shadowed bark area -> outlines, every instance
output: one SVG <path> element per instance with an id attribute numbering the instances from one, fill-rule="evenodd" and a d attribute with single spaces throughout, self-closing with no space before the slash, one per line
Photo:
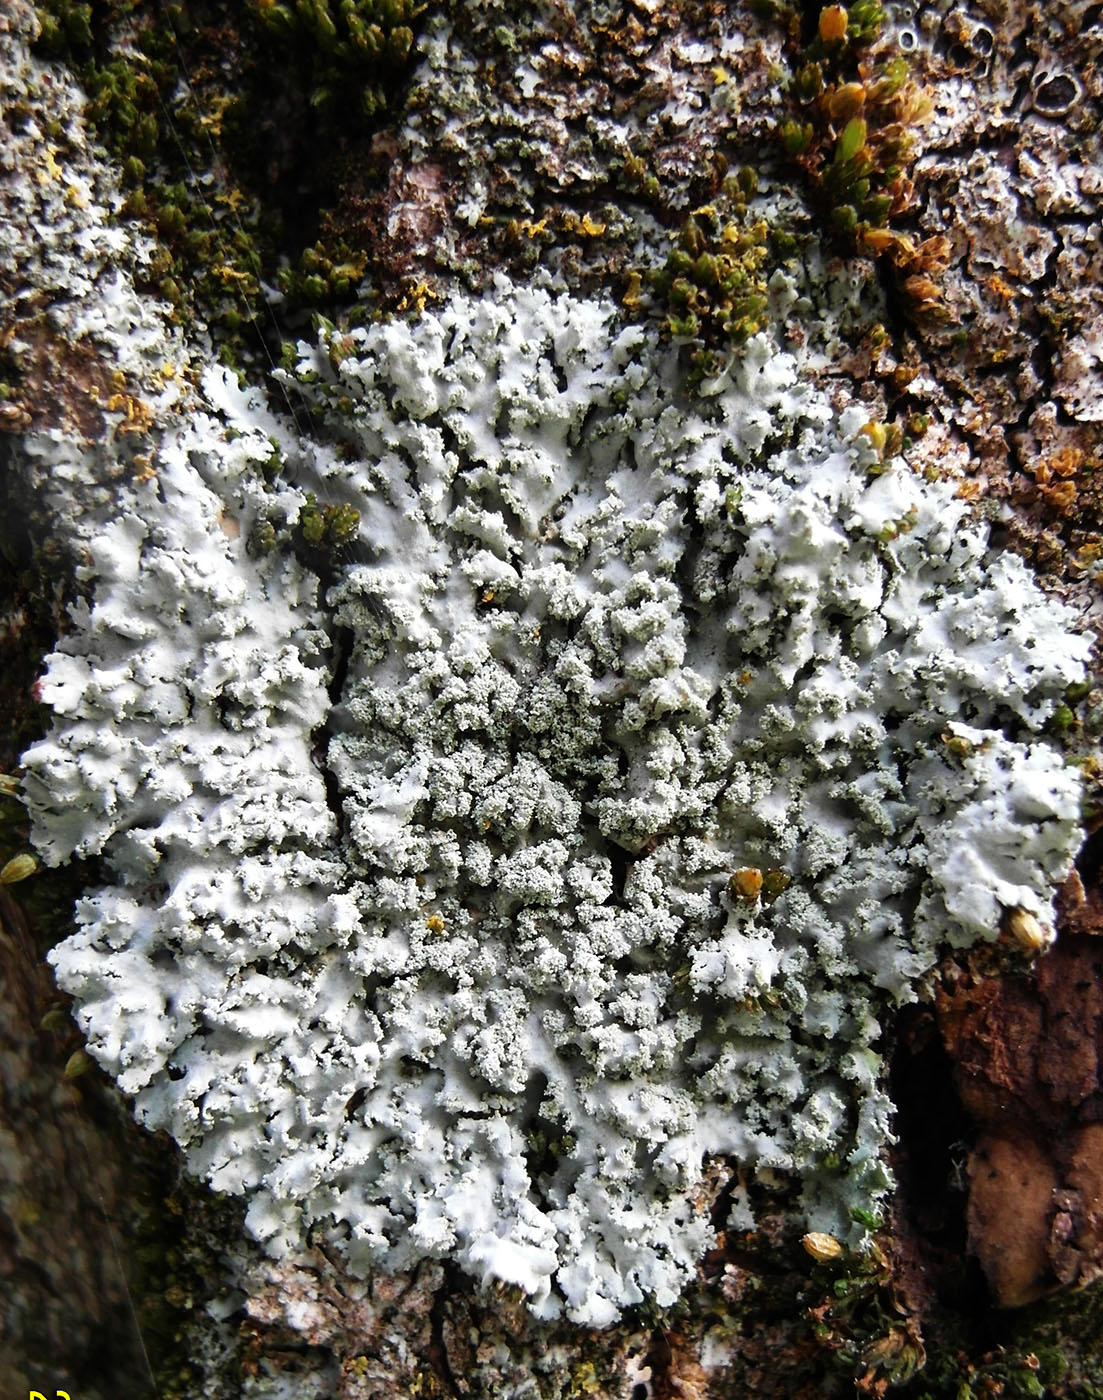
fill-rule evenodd
<path id="1" fill-rule="evenodd" d="M 126 1149 L 135 1147 L 135 1132 L 112 1097 L 103 1098 L 95 1087 L 65 1080 L 57 1035 L 39 1029 L 55 989 L 38 959 L 25 916 L 9 895 L 0 891 L 0 974 L 4 993 L 0 1006 L 0 1140 L 4 1145 L 5 1169 L 0 1208 L 0 1241 L 5 1299 L 0 1383 L 16 1394 L 30 1386 L 105 1397 L 113 1392 L 114 1378 L 134 1377 L 137 1394 L 153 1394 L 124 1270 L 136 1202 L 127 1199 L 136 1186 Z"/>
<path id="2" fill-rule="evenodd" d="M 66 1078 L 68 1058 L 82 1055 L 80 1038 L 42 956 L 53 940 L 64 935 L 80 882 L 67 874 L 51 876 L 51 889 L 36 876 L 0 891 L 0 1146 L 4 1162 L 0 1192 L 0 1268 L 5 1302 L 0 1314 L 0 1384 L 15 1394 L 32 1387 L 106 1397 L 123 1376 L 134 1377 L 137 1395 L 153 1393 L 123 1266 L 137 1206 L 128 1196 L 141 1190 L 128 1160 L 135 1150 L 155 1157 L 112 1091 L 104 1092 L 96 1074 Z M 42 732 L 46 717 L 33 689 L 42 655 L 52 644 L 70 588 L 71 562 L 51 540 L 48 519 L 35 505 L 10 458 L 1 469 L 4 528 L 0 535 L 0 585 L 5 601 L 0 647 L 3 692 L 0 701 L 0 770 L 12 772 L 25 745 Z M 0 795 L 0 863 L 26 850 L 26 823 L 16 798 Z"/>

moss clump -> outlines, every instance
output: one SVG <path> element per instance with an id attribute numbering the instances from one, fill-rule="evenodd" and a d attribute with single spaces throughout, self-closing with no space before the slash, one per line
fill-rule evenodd
<path id="1" fill-rule="evenodd" d="M 267 359 L 275 323 L 273 286 L 283 295 L 281 316 L 356 297 L 373 251 L 329 227 L 326 211 L 339 202 L 351 163 L 360 189 L 385 174 L 349 154 L 404 82 L 415 45 L 415 23 L 426 6 L 414 0 L 252 0 L 240 6 L 170 0 L 153 7 L 130 0 L 37 0 L 39 54 L 69 63 L 89 95 L 88 122 L 117 165 L 126 194 L 125 214 L 141 223 L 157 244 L 142 287 L 169 302 L 182 322 L 196 315 L 210 326 L 230 364 Z M 273 92 L 272 71 L 279 72 L 278 95 Z"/>
<path id="2" fill-rule="evenodd" d="M 386 108 L 396 73 L 401 73 L 410 57 L 415 37 L 413 25 L 427 7 L 416 0 L 323 0 L 248 0 L 248 7 L 264 31 L 307 65 L 311 105 L 319 108 L 340 100 L 342 107 L 370 119 Z"/>
<path id="3" fill-rule="evenodd" d="M 332 555 L 348 545 L 356 538 L 359 526 L 360 514 L 355 508 L 347 504 L 319 506 L 314 495 L 309 493 L 299 517 L 297 535 L 307 550 Z"/>
<path id="4" fill-rule="evenodd" d="M 150 13 L 129 0 L 98 0 L 74 5 L 73 0 L 38 0 L 39 53 L 68 62 L 89 95 L 87 118 L 94 133 L 116 162 L 126 195 L 125 214 L 141 223 L 158 244 L 145 278 L 145 288 L 169 302 L 183 320 L 196 312 L 226 341 L 236 341 L 244 323 L 254 321 L 260 306 L 262 269 L 275 263 L 274 239 L 265 235 L 259 202 L 231 172 L 235 164 L 223 141 L 223 123 L 228 111 L 243 99 L 253 66 L 232 23 L 203 29 L 189 24 L 182 6 L 170 3 Z M 217 48 L 233 54 L 241 72 L 230 79 L 212 56 Z"/>
<path id="5" fill-rule="evenodd" d="M 937 323 L 949 319 L 935 278 L 945 265 L 949 250 L 946 239 L 935 237 L 918 244 L 895 225 L 913 210 L 915 199 L 907 168 L 914 153 L 916 128 L 931 114 L 931 99 L 912 79 L 906 57 L 883 41 L 883 12 L 876 0 L 857 0 L 851 5 L 834 4 L 820 9 L 813 37 L 802 44 L 800 18 L 790 6 L 771 4 L 756 7 L 784 23 L 795 47 L 788 84 L 791 112 L 777 130 L 784 153 L 800 168 L 831 233 L 850 248 L 889 262 L 907 308 L 914 319 Z"/>
<path id="6" fill-rule="evenodd" d="M 295 301 L 308 305 L 347 300 L 354 296 L 367 268 L 368 258 L 364 250 L 354 250 L 338 237 L 333 243 L 320 240 L 303 250 L 296 265 L 281 267 L 277 274 L 277 283 L 281 291 Z"/>
<path id="7" fill-rule="evenodd" d="M 814 1337 L 826 1355 L 832 1359 L 832 1368 L 854 1379 L 858 1392 L 880 1394 L 886 1389 L 904 1384 L 924 1366 L 927 1357 L 917 1323 L 899 1294 L 888 1243 L 874 1237 L 860 1253 L 841 1248 L 837 1254 L 808 1251 L 816 1261 L 810 1281 L 821 1297 L 810 1309 Z M 870 1213 L 856 1210 L 855 1217 L 868 1226 L 879 1226 L 883 1223 Z"/>
<path id="8" fill-rule="evenodd" d="M 684 224 L 663 269 L 653 273 L 650 281 L 666 305 L 665 326 L 670 335 L 688 347 L 692 383 L 697 383 L 720 372 L 727 356 L 767 325 L 769 303 L 766 268 L 770 255 L 770 228 L 766 221 L 750 214 L 747 201 L 755 193 L 755 176 L 750 170 L 726 181 L 718 202 L 696 209 Z"/>
<path id="9" fill-rule="evenodd" d="M 92 42 L 92 7 L 88 0 L 42 0 L 37 9 L 40 26 L 39 47 L 41 52 L 52 57 L 63 56 L 71 47 L 90 47 Z"/>

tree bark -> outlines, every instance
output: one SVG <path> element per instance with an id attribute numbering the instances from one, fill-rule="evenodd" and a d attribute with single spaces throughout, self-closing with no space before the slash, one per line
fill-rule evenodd
<path id="1" fill-rule="evenodd" d="M 77 330 L 76 308 L 113 274 L 112 256 L 98 251 L 88 280 L 70 211 L 110 208 L 119 229 L 150 239 L 147 253 L 119 252 L 198 368 L 222 348 L 257 383 L 315 309 L 346 327 L 366 286 L 375 312 L 405 311 L 505 272 L 519 281 L 541 269 L 577 292 L 608 291 L 664 337 L 681 311 L 657 278 L 673 242 L 743 168 L 786 210 L 785 236 L 829 278 L 861 286 L 863 311 L 819 373 L 830 390 L 866 406 L 918 473 L 958 482 L 958 491 L 1098 635 L 1103 453 L 1103 288 L 1100 283 L 1102 29 L 1097 5 L 896 6 L 861 39 L 862 7 L 749 6 L 712 0 L 440 1 L 412 14 L 409 56 L 392 22 L 368 114 L 354 104 L 366 78 L 301 28 L 287 47 L 244 6 L 201 0 L 133 8 L 122 0 L 11 0 L 0 22 L 4 58 L 0 104 L 0 410 L 7 506 L 1 527 L 4 771 L 47 724 L 34 679 L 83 582 L 68 511 L 110 498 L 113 482 L 146 469 L 156 431 L 109 335 Z M 322 1250 L 275 1263 L 246 1238 L 240 1202 L 218 1198 L 186 1176 L 175 1145 L 140 1132 L 120 1095 L 86 1059 L 44 959 L 94 871 L 51 871 L 0 891 L 1 1386 L 52 1394 L 383 1399 L 400 1396 L 669 1398 L 851 1394 L 1089 1396 L 1103 1391 L 1103 1330 L 1098 1321 L 1103 1232 L 1098 701 L 1095 689 L 1061 715 L 1061 740 L 1086 774 L 1086 845 L 1062 895 L 1059 943 L 1029 964 L 988 948 L 947 956 L 925 998 L 884 1025 L 898 1114 L 894 1204 L 870 1254 L 837 1262 L 803 1249 L 792 1182 L 750 1182 L 757 1228 L 721 1231 L 692 1288 L 672 1310 L 640 1308 L 603 1332 L 534 1321 L 518 1291 L 479 1288 L 446 1261 L 358 1281 Z M 45 435 L 77 444 L 86 475 L 63 489 L 43 489 L 34 442 Z M 852 117 L 874 160 L 869 191 L 832 183 L 831 163 Z M 686 359 L 738 353 L 703 308 Z M 165 192 L 182 153 L 192 177 L 204 166 L 210 207 Z M 27 847 L 18 805 L 3 795 L 3 860 Z M 708 1185 L 722 1223 L 740 1165 L 715 1162 Z M 894 62 L 904 100 L 873 91 Z M 259 286 L 280 277 L 285 299 L 271 314 Z"/>

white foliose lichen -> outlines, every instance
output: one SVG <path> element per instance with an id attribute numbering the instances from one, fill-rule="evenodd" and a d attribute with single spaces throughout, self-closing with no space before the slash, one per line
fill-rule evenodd
<path id="1" fill-rule="evenodd" d="M 198 418 L 162 447 L 156 481 L 133 484 L 90 545 L 95 596 L 53 658 L 42 690 L 57 712 L 53 734 L 25 756 L 37 847 L 51 860 L 100 851 L 113 882 L 82 901 L 79 931 L 52 955 L 97 1058 L 216 1187 L 250 1194 L 249 1227 L 277 1253 L 314 1234 L 339 1239 L 354 1269 L 448 1255 L 476 1276 L 520 1284 L 537 1312 L 601 1326 L 644 1297 L 671 1303 L 713 1235 L 698 1188 L 709 1153 L 799 1175 L 809 1227 L 855 1238 L 848 1212 L 886 1190 L 891 1121 L 881 1053 L 884 1012 L 911 997 L 943 947 L 993 937 L 1011 909 L 1050 925 L 1052 891 L 1078 842 L 1079 779 L 1037 734 L 1086 658 L 1087 646 L 1014 556 L 994 553 L 960 501 L 899 463 L 877 476 L 861 410 L 835 412 L 792 355 L 759 336 L 705 400 L 681 397 L 675 357 L 646 327 L 620 328 L 613 304 L 498 283 L 492 293 L 302 348 L 298 381 L 339 445 L 287 443 L 295 482 L 266 483 L 258 466 L 278 425 L 211 375 L 207 387 L 235 431 Z M 259 510 L 295 521 L 307 491 L 360 510 L 359 535 L 320 608 L 308 573 L 278 551 L 257 562 L 244 545 Z"/>

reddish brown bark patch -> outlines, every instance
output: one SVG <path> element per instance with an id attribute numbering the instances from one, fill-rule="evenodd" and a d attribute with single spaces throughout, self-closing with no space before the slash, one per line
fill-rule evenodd
<path id="1" fill-rule="evenodd" d="M 1006 1306 L 1026 1303 L 1042 1295 L 1049 1270 L 1047 1252 L 1049 1232 L 1048 1223 L 1057 1182 L 1056 1171 L 1045 1149 L 1027 1136 L 1011 1138 L 985 1133 L 979 1139 L 968 1163 L 969 1201 L 967 1220 L 970 1243 L 981 1264 L 996 1300 Z"/>
<path id="2" fill-rule="evenodd" d="M 1061 1285 L 1082 1285 L 1103 1274 L 1103 1088 L 1099 1078 L 1103 1053 L 1103 943 L 1084 933 L 1067 933 L 1029 972 L 1011 977 L 974 977 L 962 969 L 938 991 L 937 1008 L 943 1039 L 954 1062 L 959 1095 L 981 1130 L 966 1167 L 969 1185 L 968 1231 L 970 1247 L 981 1263 L 998 1305 L 1022 1305 Z M 1080 927 L 1092 926 L 1094 918 L 1078 881 L 1063 893 L 1065 905 L 1080 912 Z"/>

